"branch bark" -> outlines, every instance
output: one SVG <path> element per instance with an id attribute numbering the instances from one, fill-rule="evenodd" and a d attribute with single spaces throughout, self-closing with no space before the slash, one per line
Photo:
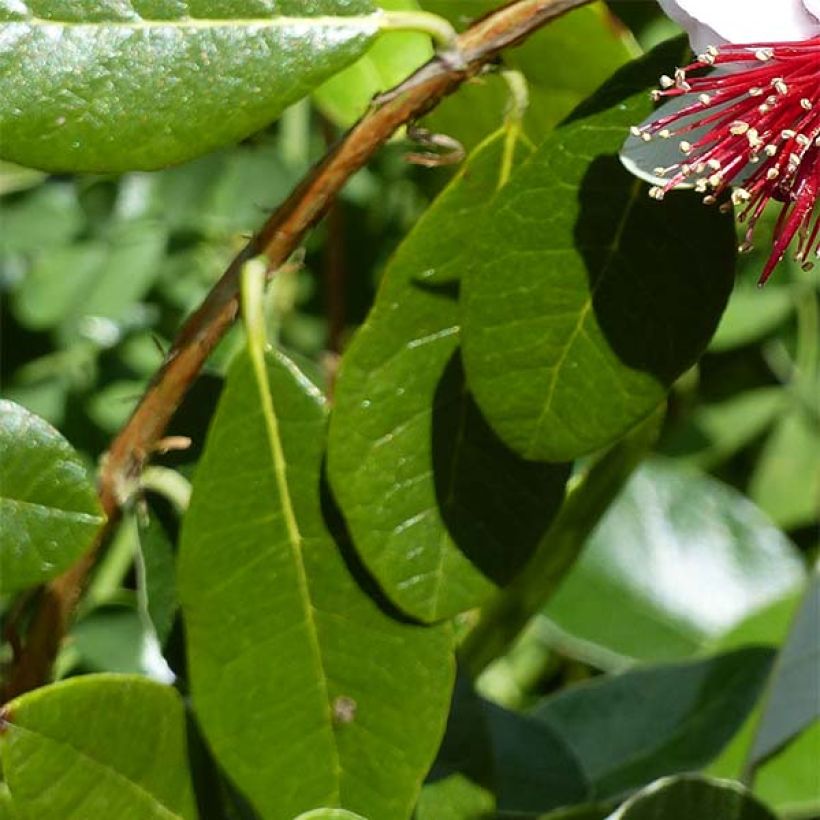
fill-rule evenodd
<path id="1" fill-rule="evenodd" d="M 506 49 L 520 43 L 546 23 L 592 0 L 516 0 L 475 22 L 458 37 L 451 52 L 439 54 L 394 89 L 377 97 L 367 114 L 333 147 L 297 186 L 235 258 L 199 308 L 190 316 L 129 420 L 113 442 L 101 468 L 99 495 L 109 521 L 96 544 L 76 565 L 44 587 L 25 642 L 14 659 L 4 694 L 7 699 L 46 683 L 55 658 L 101 544 L 118 521 L 122 508 L 138 486 L 139 476 L 148 459 L 155 452 L 172 417 L 213 349 L 238 316 L 239 280 L 244 263 L 260 255 L 266 258 L 270 277 L 285 264 L 311 227 L 324 215 L 336 195 L 355 172 L 362 168 L 399 127 L 417 120 Z"/>

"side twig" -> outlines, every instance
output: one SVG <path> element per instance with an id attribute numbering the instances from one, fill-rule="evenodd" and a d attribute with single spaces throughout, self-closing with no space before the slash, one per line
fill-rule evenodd
<path id="1" fill-rule="evenodd" d="M 391 91 L 377 97 L 367 114 L 344 136 L 306 176 L 234 260 L 194 314 L 185 323 L 166 358 L 126 425 L 114 440 L 101 469 L 99 494 L 109 522 L 94 547 L 73 567 L 44 588 L 25 640 L 14 659 L 4 694 L 8 699 L 45 683 L 97 553 L 136 486 L 145 463 L 155 451 L 171 418 L 211 352 L 237 317 L 239 281 L 244 263 L 262 255 L 267 261 L 269 276 L 284 265 L 312 226 L 323 216 L 335 196 L 354 173 L 361 169 L 398 128 L 418 119 L 498 56 L 502 50 L 518 44 L 548 22 L 591 0 L 516 0 L 477 21 L 457 38 L 452 52 L 438 55 Z"/>

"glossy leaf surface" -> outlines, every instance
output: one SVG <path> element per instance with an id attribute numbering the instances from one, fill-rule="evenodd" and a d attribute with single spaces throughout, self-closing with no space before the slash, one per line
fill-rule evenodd
<path id="1" fill-rule="evenodd" d="M 193 820 L 195 813 L 186 757 L 185 720 L 181 697 L 172 689 L 136 676 L 107 674 L 79 677 L 36 690 L 6 704 L 0 740 L 4 777 L 12 795 L 16 816 L 41 820 L 77 820 L 108 817 L 126 820 Z"/>
<path id="2" fill-rule="evenodd" d="M 282 110 L 361 55 L 379 29 L 379 17 L 369 0 L 286 0 L 276 4 L 263 0 L 191 0 L 184 2 L 141 0 L 101 4 L 93 0 L 81 0 L 69 4 L 55 0 L 30 0 L 26 2 L 1 2 L 0 17 L 5 45 L 0 100 L 3 158 L 43 170 L 110 172 L 163 167 L 241 140 L 274 120 Z"/>
<path id="3" fill-rule="evenodd" d="M 57 430 L 24 408 L 9 401 L 0 401 L 0 520 L 3 524 L 0 542 L 0 594 L 42 583 L 65 569 L 90 546 L 103 521 L 93 482 L 83 461 Z"/>
<path id="4" fill-rule="evenodd" d="M 619 667 L 625 659 L 668 660 L 690 656 L 750 615 L 803 584 L 805 574 L 801 558 L 789 540 L 748 500 L 717 480 L 657 458 L 645 464 L 635 475 L 594 534 L 582 558 L 543 612 L 563 637 L 555 640 L 578 641 L 578 652 L 590 651 L 603 666 Z"/>
<path id="5" fill-rule="evenodd" d="M 699 198 L 684 193 L 671 196 L 660 206 L 648 197 L 645 187 L 622 168 L 617 155 L 629 127 L 649 113 L 646 92 L 664 68 L 681 60 L 681 42 L 672 42 L 622 70 L 537 149 L 494 200 L 463 261 L 463 350 L 468 383 L 491 426 L 508 445 L 527 458 L 560 460 L 573 458 L 606 446 L 648 415 L 663 399 L 671 383 L 700 356 L 715 329 L 732 287 L 735 241 L 731 219 L 703 206 Z"/>
<path id="6" fill-rule="evenodd" d="M 386 270 L 374 308 L 345 355 L 337 381 L 329 447 L 329 475 L 359 554 L 390 598 L 405 611 L 426 621 L 441 619 L 476 605 L 513 576 L 535 548 L 562 500 L 568 466 L 528 463 L 508 450 L 487 427 L 465 385 L 458 348 L 459 331 L 457 302 L 459 259 L 471 241 L 477 217 L 499 185 L 505 141 L 500 134 L 483 144 L 407 237 Z"/>
<path id="7" fill-rule="evenodd" d="M 191 685 L 196 714 L 219 762 L 264 817 L 289 819 L 313 808 L 338 806 L 370 817 L 398 817 L 408 815 L 443 732 L 454 672 L 449 627 L 426 628 L 403 620 L 382 600 L 346 544 L 321 479 L 326 413 L 321 395 L 290 362 L 272 355 L 255 367 L 248 353 L 241 353 L 233 363 L 195 478 L 190 508 L 183 525 L 178 581 L 187 634 Z"/>

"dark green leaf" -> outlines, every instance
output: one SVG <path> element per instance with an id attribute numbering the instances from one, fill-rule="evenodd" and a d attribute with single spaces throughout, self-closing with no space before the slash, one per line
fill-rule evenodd
<path id="1" fill-rule="evenodd" d="M 7 704 L 0 716 L 0 743 L 4 776 L 20 816 L 40 820 L 87 820 L 105 817 L 120 820 L 171 820 L 178 818 L 193 820 L 195 814 L 186 757 L 185 724 L 182 702 L 175 690 L 133 675 L 88 675 L 38 689 Z"/>
<path id="2" fill-rule="evenodd" d="M 562 585 L 581 555 L 590 536 L 654 443 L 663 420 L 663 407 L 639 425 L 607 452 L 575 475 L 571 491 L 525 569 L 506 587 L 482 608 L 479 618 L 459 647 L 459 659 L 475 678 L 493 661 L 508 653 L 527 626 Z"/>
<path id="3" fill-rule="evenodd" d="M 92 481 L 78 455 L 58 431 L 20 406 L 8 401 L 0 401 L 0 516 L 3 532 L 0 541 L 0 592 L 6 593 L 42 583 L 68 567 L 88 548 L 103 522 L 103 517 Z"/>
<path id="4" fill-rule="evenodd" d="M 339 806 L 373 817 L 400 817 L 409 814 L 443 732 L 453 673 L 450 627 L 426 628 L 400 619 L 380 599 L 341 535 L 337 539 L 327 522 L 335 519 L 327 497 L 322 498 L 321 473 L 326 418 L 321 394 L 286 360 L 272 355 L 255 367 L 246 352 L 234 361 L 196 473 L 190 509 L 183 522 L 178 581 L 187 634 L 190 675 L 195 711 L 218 760 L 265 818 L 290 818 L 317 806 Z"/>
<path id="5" fill-rule="evenodd" d="M 283 109 L 360 56 L 377 33 L 381 21 L 370 0 L 284 0 L 273 7 L 265 0 L 201 0 L 187 3 L 125 2 L 101 4 L 95 0 L 78 0 L 70 4 L 53 0 L 31 0 L 1 6 L 0 20 L 5 40 L 0 88 L 0 123 L 3 157 L 23 165 L 50 170 L 97 171 L 152 169 L 175 163 L 240 140 L 273 121 Z"/>
<path id="6" fill-rule="evenodd" d="M 139 530 L 139 546 L 142 560 L 140 577 L 145 614 L 153 626 L 160 645 L 164 644 L 170 633 L 178 607 L 175 558 L 173 546 L 167 533 L 157 518 L 151 515 L 146 526 Z"/>
<path id="7" fill-rule="evenodd" d="M 520 813 L 537 813 L 564 806 L 584 802 L 590 797 L 590 786 L 580 762 L 563 737 L 546 724 L 485 702 L 485 714 L 492 740 L 495 768 L 495 777 L 499 810 Z"/>
<path id="8" fill-rule="evenodd" d="M 549 637 L 568 651 L 591 652 L 591 660 L 615 668 L 627 659 L 668 660 L 690 656 L 755 611 L 804 583 L 804 565 L 791 542 L 750 502 L 728 486 L 689 469 L 656 458 L 640 469 L 599 526 L 575 568 L 543 612 L 559 630 Z"/>
<path id="9" fill-rule="evenodd" d="M 567 466 L 526 463 L 501 444 L 483 420 L 464 385 L 458 346 L 458 283 L 452 275 L 458 259 L 471 240 L 477 216 L 499 184 L 505 140 L 499 134 L 481 146 L 406 239 L 386 270 L 375 306 L 344 357 L 336 386 L 329 445 L 329 475 L 359 553 L 388 596 L 405 611 L 428 622 L 474 607 L 513 576 L 534 549 L 562 500 Z"/>
<path id="10" fill-rule="evenodd" d="M 511 811 L 531 813 L 580 802 L 589 794 L 588 783 L 577 759 L 561 737 L 548 726 L 530 717 L 504 709 L 477 696 L 465 674 L 458 676 L 444 741 L 428 778 L 428 785 L 445 784 L 423 796 L 423 805 L 428 814 L 422 816 L 437 820 L 436 807 L 441 806 L 454 818 L 466 820 L 483 816 L 494 804 L 488 800 L 488 788 L 497 796 L 499 812 Z"/>
<path id="11" fill-rule="evenodd" d="M 740 784 L 694 776 L 679 776 L 658 781 L 636 795 L 610 816 L 607 820 L 678 820 L 743 820 L 776 820 L 775 815 L 743 788 Z"/>
<path id="12" fill-rule="evenodd" d="M 593 787 L 589 796 L 599 800 L 613 797 L 662 776 L 701 768 L 717 755 L 747 717 L 762 690 L 771 666 L 773 652 L 766 648 L 741 649 L 709 660 L 639 669 L 616 676 L 600 678 L 547 699 L 531 713 L 544 724 L 571 749 Z"/>
<path id="13" fill-rule="evenodd" d="M 468 383 L 490 424 L 507 444 L 527 458 L 566 460 L 609 445 L 659 405 L 673 381 L 697 360 L 715 329 L 732 285 L 735 241 L 731 217 L 703 207 L 699 198 L 685 193 L 671 196 L 661 205 L 648 198 L 644 186 L 622 169 L 617 155 L 630 125 L 641 121 L 649 111 L 645 89 L 682 57 L 682 45 L 676 41 L 621 71 L 525 162 L 494 200 L 463 261 L 463 351 Z"/>
<path id="14" fill-rule="evenodd" d="M 765 762 L 754 771 L 754 793 L 786 817 L 807 818 L 820 814 L 820 782 L 817 777 L 817 761 L 820 754 L 820 722 L 816 722 L 771 759 Z M 777 647 L 784 644 L 801 602 L 804 590 L 797 587 L 790 595 L 756 612 L 718 641 L 716 648 L 722 650 L 739 646 L 766 645 Z M 710 765 L 708 772 L 712 776 L 738 779 L 746 774 L 747 759 L 761 718 L 762 708 L 759 704 L 719 758 Z"/>
<path id="15" fill-rule="evenodd" d="M 750 765 L 756 766 L 772 755 L 790 740 L 820 718 L 820 643 L 818 639 L 818 626 L 820 622 L 820 564 L 812 575 L 804 597 L 779 656 L 771 679 L 763 713 L 750 754 Z"/>

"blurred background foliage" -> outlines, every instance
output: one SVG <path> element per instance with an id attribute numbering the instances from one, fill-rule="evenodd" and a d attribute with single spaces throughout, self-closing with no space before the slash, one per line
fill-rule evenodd
<path id="1" fill-rule="evenodd" d="M 479 680 L 478 690 L 503 706 L 520 708 L 574 683 L 643 662 L 686 661 L 752 644 L 781 645 L 818 551 L 817 515 L 820 498 L 820 277 L 787 261 L 762 291 L 754 285 L 766 251 L 765 231 L 760 231 L 758 250 L 740 258 L 735 294 L 706 355 L 674 388 L 656 454 L 642 467 L 599 527 L 567 582 L 508 654 L 490 666 Z M 129 414 L 185 316 L 194 309 L 247 237 L 378 90 L 400 79 L 430 55 L 429 43 L 419 35 L 393 34 L 362 61 L 286 112 L 281 121 L 240 145 L 164 171 L 119 176 L 52 176 L 0 164 L 1 393 L 47 419 L 94 465 Z M 326 220 L 310 235 L 302 256 L 275 279 L 268 296 L 269 331 L 321 385 L 330 385 L 337 355 L 366 315 L 387 258 L 452 174 L 452 167 L 423 168 L 404 162 L 409 142 L 401 135 L 350 182 Z M 189 470 L 199 452 L 225 367 L 243 332 L 238 326 L 225 338 L 169 430 L 192 438 L 192 449 L 165 457 L 145 475 L 146 497 L 153 513 L 147 530 L 128 518 L 98 568 L 70 642 L 60 659 L 60 674 L 105 670 L 184 675 L 172 572 L 178 512 L 186 507 Z M 530 92 L 523 136 L 535 143 L 620 64 L 676 31 L 653 4 L 615 1 L 576 12 L 509 54 L 504 67 L 524 74 Z M 509 82 L 500 71 L 478 79 L 446 102 L 422 125 L 458 139 L 468 150 L 503 122 L 510 97 Z M 820 749 L 818 724 L 759 772 L 762 797 L 795 817 L 820 813 L 816 763 Z M 711 767 L 718 775 L 737 776 L 756 723 L 754 715 Z M 496 1 L 430 0 L 422 5 L 462 23 Z M 411 0 L 390 0 L 384 6 L 410 8 Z"/>

